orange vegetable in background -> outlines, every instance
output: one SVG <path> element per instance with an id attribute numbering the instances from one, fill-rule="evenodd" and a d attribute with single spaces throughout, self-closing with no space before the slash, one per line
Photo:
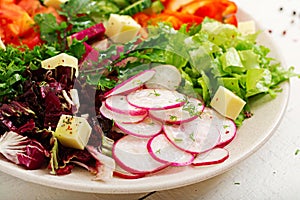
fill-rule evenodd
<path id="1" fill-rule="evenodd" d="M 204 18 L 193 15 L 178 12 L 174 12 L 169 10 L 165 10 L 165 11 L 159 14 L 155 14 L 149 15 L 146 14 L 141 12 L 134 15 L 133 18 L 143 27 L 145 27 L 149 25 L 156 25 L 160 22 L 164 22 L 172 24 L 172 25 L 176 30 L 180 28 L 183 24 L 188 24 L 188 27 L 194 24 L 200 24 Z"/>
<path id="2" fill-rule="evenodd" d="M 237 11 L 237 7 L 235 3 L 227 0 L 196 0 L 182 7 L 181 8 L 181 12 L 186 13 L 193 14 L 197 16 L 206 17 L 204 16 L 208 17 L 224 22 L 224 19 L 231 16 L 231 15 L 235 15 Z"/>
<path id="3" fill-rule="evenodd" d="M 42 6 L 39 0 L 0 0 L 0 36 L 2 40 L 5 44 L 22 45 L 26 45 L 31 48 L 42 43 L 39 34 L 36 30 L 35 23 L 33 19 L 37 13 L 52 13 L 56 16 L 58 20 L 61 20 L 58 15 L 55 9 L 51 7 L 46 7 Z"/>
<path id="4" fill-rule="evenodd" d="M 164 22 L 171 23 L 175 29 L 179 29 L 182 24 L 188 24 L 188 27 L 194 24 L 200 24 L 205 17 L 209 17 L 224 23 L 228 23 L 237 26 L 237 19 L 236 17 L 237 7 L 235 3 L 231 1 L 227 0 L 161 0 L 165 8 L 163 12 L 158 14 L 146 14 L 142 12 L 137 14 L 132 17 L 145 28 L 148 25 L 154 25 L 160 22 Z"/>
<path id="5" fill-rule="evenodd" d="M 0 4 L 0 9 L 1 29 L 5 27 L 5 31 L 10 35 L 14 37 L 17 36 L 21 36 L 31 29 L 35 21 L 31 18 L 27 12 L 17 5 L 13 3 L 7 3 L 5 4 Z M 5 37 L 4 40 L 5 42 Z"/>

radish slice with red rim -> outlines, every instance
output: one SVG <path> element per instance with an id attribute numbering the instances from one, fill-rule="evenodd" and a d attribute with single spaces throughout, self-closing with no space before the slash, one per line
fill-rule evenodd
<path id="1" fill-rule="evenodd" d="M 172 91 L 164 89 L 142 89 L 133 92 L 128 95 L 127 98 L 128 102 L 132 105 L 136 107 L 141 108 L 153 110 L 160 110 L 174 108 L 182 106 L 185 102 L 183 101 L 187 98 L 182 94 L 175 91 Z"/>
<path id="2" fill-rule="evenodd" d="M 125 170 L 131 173 L 136 174 L 142 174 L 146 175 L 147 174 L 156 172 L 166 168 L 169 164 L 162 163 L 155 160 L 149 153 L 147 149 L 147 144 L 149 139 L 140 138 L 129 135 L 127 135 L 115 142 L 112 151 L 113 157 L 118 165 Z"/>
<path id="3" fill-rule="evenodd" d="M 126 171 L 119 166 L 117 164 L 115 170 L 113 173 L 113 175 L 120 178 L 129 179 L 136 179 L 141 178 L 145 176 L 145 174 L 133 174 Z"/>
<path id="4" fill-rule="evenodd" d="M 146 70 L 132 77 L 121 83 L 115 87 L 111 90 L 105 93 L 104 96 L 106 98 L 110 96 L 118 94 L 127 93 L 131 91 L 133 91 L 139 88 L 147 81 L 153 77 L 155 73 L 155 70 Z"/>
<path id="5" fill-rule="evenodd" d="M 109 110 L 110 109 L 107 109 L 104 102 L 102 102 L 102 104 L 100 108 L 100 111 L 103 116 L 111 120 L 112 120 L 124 123 L 137 123 L 142 121 L 146 118 L 147 114 L 138 116 L 132 116 L 124 114 L 117 113 Z"/>
<path id="6" fill-rule="evenodd" d="M 129 104 L 127 100 L 127 97 L 123 95 L 115 95 L 109 97 L 105 100 L 105 104 L 106 108 L 112 111 L 117 113 L 131 115 L 135 116 L 138 115 L 142 115 L 147 114 L 147 110 L 135 107 Z"/>
<path id="7" fill-rule="evenodd" d="M 150 138 L 151 137 L 160 133 L 162 129 L 162 125 L 160 122 L 149 117 L 147 117 L 142 121 L 134 124 L 130 124 L 122 123 L 117 121 L 115 122 L 115 126 L 116 126 L 125 133 L 128 134 L 138 137 Z"/>
<path id="8" fill-rule="evenodd" d="M 182 150 L 173 145 L 166 137 L 164 134 L 160 134 L 151 138 L 148 143 L 147 147 L 150 154 L 154 159 L 160 162 L 165 163 L 170 163 L 170 165 L 175 166 L 185 166 L 191 164 L 194 159 L 193 155 Z"/>
<path id="9" fill-rule="evenodd" d="M 214 110 L 214 109 L 206 107 L 201 115 L 201 118 L 207 120 L 211 121 L 211 123 L 212 123 L 219 129 L 221 137 L 219 142 L 217 146 L 220 147 L 224 147 L 230 143 L 235 137 L 237 132 L 237 128 L 236 125 L 233 120 L 232 120 L 221 115 Z"/>
<path id="10" fill-rule="evenodd" d="M 164 124 L 163 129 L 168 139 L 177 147 L 187 152 L 191 153 L 195 153 L 195 154 L 207 151 L 215 147 L 219 142 L 220 138 L 220 134 L 218 129 L 213 124 L 209 123 L 205 120 L 203 120 L 198 117 L 192 121 L 178 125 L 170 125 Z"/>
<path id="11" fill-rule="evenodd" d="M 171 65 L 159 65 L 152 68 L 152 69 L 156 71 L 155 75 L 149 80 L 146 83 L 145 81 L 145 86 L 148 88 L 156 89 L 161 88 L 172 90 L 176 90 L 179 86 L 181 82 L 181 74 L 180 72 L 175 66 Z"/>
<path id="12" fill-rule="evenodd" d="M 191 121 L 197 118 L 202 112 L 204 108 L 204 104 L 199 100 L 194 98 L 189 98 L 183 101 L 186 103 L 180 107 L 176 108 L 161 110 L 150 110 L 149 113 L 150 116 L 160 121 L 162 121 L 166 123 L 175 124 L 180 124 L 182 123 Z"/>
<path id="13" fill-rule="evenodd" d="M 229 158 L 229 153 L 226 149 L 222 148 L 215 148 L 211 150 L 204 153 L 198 154 L 192 163 L 192 165 L 197 166 L 204 166 L 209 165 L 218 164 L 223 162 Z"/>

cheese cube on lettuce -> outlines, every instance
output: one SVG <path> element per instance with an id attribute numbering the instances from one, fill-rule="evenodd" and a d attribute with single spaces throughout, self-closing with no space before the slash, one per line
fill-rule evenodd
<path id="1" fill-rule="evenodd" d="M 213 108 L 222 115 L 231 119 L 234 120 L 236 119 L 242 110 L 246 102 L 242 99 L 226 88 L 220 85 L 214 96 L 210 104 L 212 107 Z"/>
<path id="2" fill-rule="evenodd" d="M 85 118 L 68 115 L 62 115 L 59 121 L 56 129 L 54 135 L 63 146 L 83 150 L 87 144 L 91 134 L 92 129 L 91 127 Z"/>

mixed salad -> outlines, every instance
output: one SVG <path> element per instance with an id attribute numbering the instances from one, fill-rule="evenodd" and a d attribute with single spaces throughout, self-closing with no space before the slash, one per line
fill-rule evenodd
<path id="1" fill-rule="evenodd" d="M 44 169 L 55 175 L 65 175 L 71 173 L 74 166 L 81 166 L 93 174 L 96 180 L 107 180 L 115 176 L 123 178 L 139 178 L 171 166 L 200 166 L 220 163 L 226 160 L 230 154 L 225 148 L 236 136 L 237 129 L 243 121 L 255 114 L 251 112 L 250 102 L 252 97 L 262 95 L 270 95 L 275 98 L 280 89 L 279 84 L 297 75 L 292 68 L 283 68 L 278 61 L 268 56 L 270 49 L 257 43 L 259 32 L 255 30 L 253 22 L 239 23 L 236 17 L 237 7 L 234 2 L 225 0 L 45 0 L 1 0 L 0 8 L 0 153 L 6 159 L 29 170 Z"/>

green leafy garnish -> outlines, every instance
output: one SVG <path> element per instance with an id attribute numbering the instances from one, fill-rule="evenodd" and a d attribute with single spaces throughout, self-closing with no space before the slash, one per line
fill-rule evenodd
<path id="1" fill-rule="evenodd" d="M 22 83 L 27 80 L 28 76 L 25 72 L 27 70 L 35 70 L 40 68 L 40 61 L 51 56 L 49 53 L 51 54 L 47 46 L 37 46 L 32 50 L 31 50 L 25 46 L 21 48 L 13 47 L 15 46 L 7 45 L 6 50 L 0 49 L 0 102 L 7 101 L 23 93 Z"/>
<path id="2" fill-rule="evenodd" d="M 195 135 L 193 131 L 190 135 L 189 133 L 189 137 L 194 143 L 195 141 Z"/>
<path id="3" fill-rule="evenodd" d="M 178 117 L 174 115 L 170 115 L 170 121 L 177 121 L 178 118 L 176 118 Z"/>
<path id="4" fill-rule="evenodd" d="M 177 142 L 182 142 L 184 140 L 180 138 L 174 138 L 174 141 Z"/>

